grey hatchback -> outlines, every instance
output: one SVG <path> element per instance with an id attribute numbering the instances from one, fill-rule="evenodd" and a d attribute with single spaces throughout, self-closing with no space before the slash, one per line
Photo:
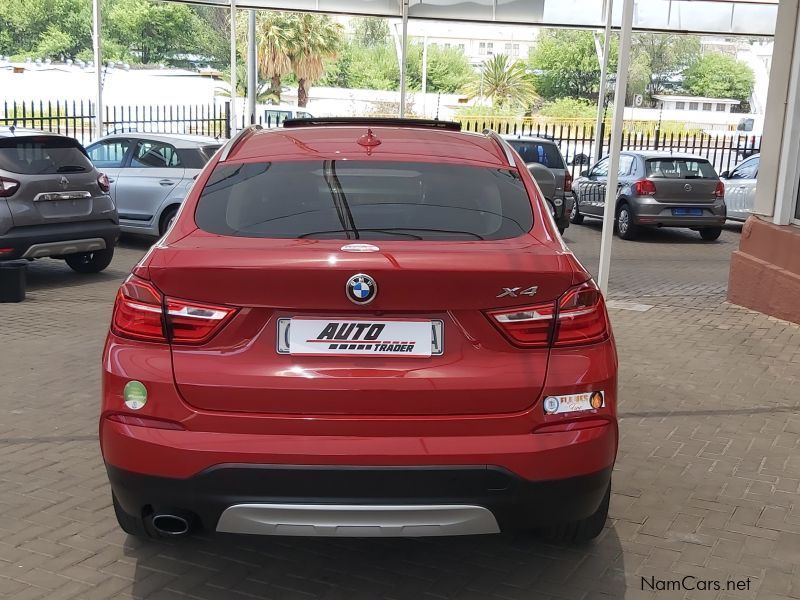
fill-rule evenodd
<path id="1" fill-rule="evenodd" d="M 726 219 L 726 206 L 724 200 L 724 185 L 708 160 L 694 155 L 647 151 L 621 153 L 620 160 L 618 190 L 615 211 L 617 234 L 623 239 L 633 239 L 640 231 L 642 226 L 683 227 L 698 231 L 703 240 L 712 241 L 719 237 Z M 605 204 L 609 160 L 606 156 L 573 183 L 577 200 L 570 217 L 571 223 L 580 224 L 585 217 L 602 218 Z"/>
<path id="2" fill-rule="evenodd" d="M 110 264 L 119 233 L 118 214 L 109 193 L 109 186 L 106 176 L 95 169 L 82 146 L 73 138 L 31 130 L 3 127 L 0 131 L 0 260 L 50 257 L 63 258 L 73 270 L 83 273 L 99 272 Z"/>

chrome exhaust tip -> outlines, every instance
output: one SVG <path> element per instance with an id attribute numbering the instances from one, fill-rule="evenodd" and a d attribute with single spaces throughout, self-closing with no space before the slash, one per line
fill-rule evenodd
<path id="1" fill-rule="evenodd" d="M 166 513 L 157 513 L 152 518 L 152 524 L 154 529 L 160 534 L 166 536 L 181 536 L 189 533 L 191 526 L 191 517 L 186 515 Z"/>

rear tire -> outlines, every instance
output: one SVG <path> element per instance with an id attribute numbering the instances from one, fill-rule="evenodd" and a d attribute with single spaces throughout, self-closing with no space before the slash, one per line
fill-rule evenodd
<path id="1" fill-rule="evenodd" d="M 174 220 L 176 216 L 178 211 L 178 207 L 176 206 L 167 209 L 162 215 L 159 224 L 159 235 L 163 236 L 169 228 Z"/>
<path id="2" fill-rule="evenodd" d="M 602 532 L 607 519 L 610 500 L 611 484 L 610 481 L 602 501 L 596 512 L 585 518 L 577 521 L 555 525 L 544 530 L 544 536 L 548 541 L 559 544 L 579 544 L 588 542 L 596 537 Z"/>
<path id="3" fill-rule="evenodd" d="M 97 251 L 68 255 L 64 258 L 68 266 L 78 273 L 87 274 L 97 273 L 103 271 L 111 263 L 114 253 L 114 248 L 112 247 Z"/>
<path id="4" fill-rule="evenodd" d="M 633 221 L 633 215 L 629 207 L 625 202 L 617 210 L 616 227 L 618 236 L 624 240 L 632 240 L 636 238 L 638 233 L 638 227 Z"/>
<path id="5" fill-rule="evenodd" d="M 571 210 L 569 219 L 571 223 L 576 224 L 582 224 L 584 220 L 584 216 L 579 212 L 577 203 L 577 199 L 576 199 Z"/>
<path id="6" fill-rule="evenodd" d="M 720 236 L 722 232 L 722 227 L 711 227 L 709 228 L 701 228 L 699 231 L 701 238 L 705 241 L 713 241 L 717 240 Z"/>

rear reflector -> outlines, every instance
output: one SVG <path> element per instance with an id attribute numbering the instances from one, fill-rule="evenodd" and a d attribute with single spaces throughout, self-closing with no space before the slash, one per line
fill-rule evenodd
<path id="1" fill-rule="evenodd" d="M 635 182 L 634 187 L 635 192 L 637 196 L 652 195 L 656 195 L 656 187 L 654 183 L 650 180 L 646 179 L 642 179 Z"/>
<path id="2" fill-rule="evenodd" d="M 602 295 L 592 280 L 570 289 L 560 298 L 556 307 L 556 302 L 488 312 L 489 317 L 509 340 L 516 345 L 527 348 L 546 347 L 551 345 L 560 347 L 592 344 L 608 338 L 610 327 Z"/>
<path id="3" fill-rule="evenodd" d="M 192 302 L 171 298 L 166 298 L 150 283 L 131 274 L 120 289 L 115 302 L 111 328 L 114 334 L 125 338 L 156 342 L 170 342 L 178 344 L 201 344 L 211 339 L 236 312 L 234 308 Z"/>

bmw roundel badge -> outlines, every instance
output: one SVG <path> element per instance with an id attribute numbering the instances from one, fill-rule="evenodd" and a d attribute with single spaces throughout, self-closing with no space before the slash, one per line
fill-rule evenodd
<path id="1" fill-rule="evenodd" d="M 377 293 L 377 284 L 373 278 L 365 274 L 356 274 L 347 281 L 346 288 L 346 295 L 351 301 L 357 304 L 366 304 L 372 301 L 375 297 Z"/>

